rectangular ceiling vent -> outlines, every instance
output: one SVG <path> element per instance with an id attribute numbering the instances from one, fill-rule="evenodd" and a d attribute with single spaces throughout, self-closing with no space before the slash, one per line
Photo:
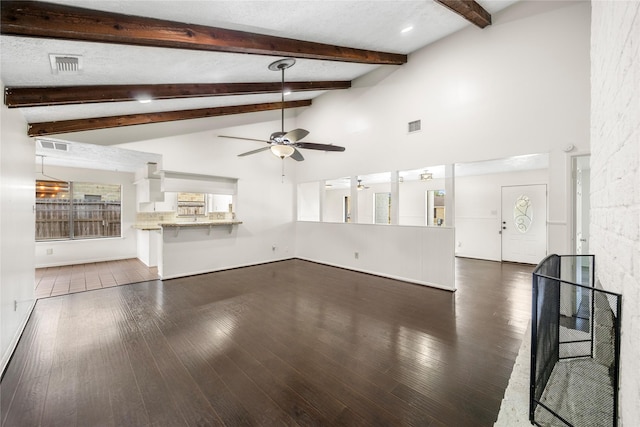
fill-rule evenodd
<path id="1" fill-rule="evenodd" d="M 68 144 L 60 142 L 57 142 L 45 140 L 38 140 L 42 148 L 47 149 L 48 149 L 67 152 L 68 150 Z"/>
<path id="2" fill-rule="evenodd" d="M 408 123 L 408 132 L 411 133 L 416 132 L 421 130 L 421 120 L 416 120 Z"/>
<path id="3" fill-rule="evenodd" d="M 71 55 L 49 54 L 50 60 L 51 70 L 52 74 L 81 74 L 83 67 L 82 55 Z"/>

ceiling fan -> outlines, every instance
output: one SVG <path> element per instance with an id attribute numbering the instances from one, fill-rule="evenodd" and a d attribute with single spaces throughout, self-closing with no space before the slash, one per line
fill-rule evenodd
<path id="1" fill-rule="evenodd" d="M 307 142 L 301 142 L 299 141 L 309 134 L 309 131 L 300 128 L 285 132 L 284 129 L 284 96 L 285 94 L 284 71 L 295 64 L 295 59 L 291 58 L 286 58 L 271 63 L 268 68 L 273 71 L 281 71 L 282 80 L 281 97 L 281 131 L 272 133 L 268 140 L 264 140 L 249 138 L 231 136 L 219 135 L 219 137 L 254 141 L 261 142 L 266 142 L 269 146 L 239 154 L 239 157 L 246 156 L 268 150 L 271 150 L 273 154 L 283 159 L 289 157 L 297 161 L 303 161 L 304 159 L 298 148 L 326 151 L 333 151 L 340 152 L 345 151 L 345 147 L 328 144 L 323 144 Z"/>
<path id="2" fill-rule="evenodd" d="M 357 190 L 369 189 L 371 187 L 363 185 L 362 183 L 362 179 L 358 179 L 357 181 L 358 183 L 356 189 L 357 187 Z"/>

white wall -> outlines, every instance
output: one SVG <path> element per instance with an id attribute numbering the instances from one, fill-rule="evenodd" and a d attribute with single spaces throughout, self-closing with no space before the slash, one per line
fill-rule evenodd
<path id="1" fill-rule="evenodd" d="M 427 181 L 406 181 L 399 185 L 399 225 L 426 226 L 426 190 L 445 190 L 445 179 L 435 179 Z M 323 206 L 323 222 L 344 222 L 343 216 L 344 206 L 344 197 L 351 195 L 351 189 L 328 189 L 325 193 L 325 198 Z M 390 192 L 390 184 L 376 184 L 366 185 L 371 188 L 358 191 L 358 199 L 359 223 L 373 223 L 373 212 L 374 194 L 378 192 Z M 310 220 L 312 219 L 298 217 L 302 220 Z"/>
<path id="2" fill-rule="evenodd" d="M 375 220 L 374 216 L 375 212 L 375 193 L 390 193 L 390 183 L 378 183 L 376 184 L 365 184 L 365 188 L 357 192 L 358 223 L 363 224 L 374 224 Z"/>
<path id="3" fill-rule="evenodd" d="M 596 280 L 603 289 L 623 294 L 621 336 L 620 408 L 621 426 L 636 426 L 640 417 L 640 285 L 640 3 L 635 1 L 593 1 L 591 48 L 592 97 L 591 114 L 591 248 L 596 257 Z"/>
<path id="4" fill-rule="evenodd" d="M 317 182 L 312 182 L 310 183 L 300 183 L 297 187 L 297 219 L 305 221 L 316 221 L 320 220 L 320 197 L 321 193 L 320 184 Z"/>
<path id="5" fill-rule="evenodd" d="M 296 255 L 301 258 L 336 266 L 449 290 L 455 290 L 454 273 L 454 253 L 453 249 L 454 233 L 452 228 L 444 227 L 418 227 L 391 225 L 305 222 L 301 221 L 296 224 Z"/>
<path id="6" fill-rule="evenodd" d="M 350 187 L 345 189 L 334 189 L 326 190 L 323 207 L 323 222 L 336 222 L 340 223 L 344 222 L 344 198 L 350 196 L 351 192 Z"/>
<path id="7" fill-rule="evenodd" d="M 34 170 L 35 148 L 34 141 L 26 136 L 26 122 L 17 110 L 11 110 L 3 105 L 0 109 L 0 288 L 0 352 L 2 356 L 0 369 L 4 370 L 34 303 L 34 244 L 35 226 L 34 205 L 35 191 Z"/>
<path id="8" fill-rule="evenodd" d="M 80 240 L 66 240 L 42 242 L 36 242 L 35 258 L 36 268 L 44 267 L 85 263 L 133 258 L 137 256 L 136 230 L 131 227 L 135 223 L 136 205 L 136 192 L 133 173 L 115 172 L 89 169 L 47 166 L 45 162 L 45 173 L 54 177 L 71 181 L 117 184 L 122 185 L 122 238 L 115 238 Z M 47 249 L 52 249 L 52 254 L 47 254 Z M 36 178 L 42 177 L 37 172 Z"/>
<path id="9" fill-rule="evenodd" d="M 163 170 L 238 178 L 238 186 L 235 210 L 237 220 L 244 221 L 230 234 L 217 228 L 209 235 L 204 229 L 190 230 L 181 229 L 178 238 L 174 237 L 173 230 L 165 230 L 162 266 L 163 278 L 175 277 L 289 258 L 295 255 L 294 222 L 295 160 L 285 158 L 285 176 L 282 178 L 282 161 L 268 151 L 244 157 L 236 157 L 241 153 L 261 147 L 255 142 L 217 138 L 217 135 L 245 136 L 251 138 L 265 138 L 280 127 L 280 122 L 275 121 L 234 128 L 170 137 L 121 145 L 127 148 L 163 154 Z M 290 128 L 292 123 L 286 123 L 285 128 Z M 192 240 L 190 245 L 185 240 Z"/>
<path id="10" fill-rule="evenodd" d="M 445 179 L 441 179 L 434 179 L 427 181 L 406 181 L 399 186 L 400 191 L 399 198 L 399 225 L 407 225 L 426 226 L 426 192 L 430 190 L 445 190 Z"/>
<path id="11" fill-rule="evenodd" d="M 408 170 L 420 168 L 427 164 L 448 164 L 493 159 L 533 153 L 549 153 L 550 163 L 549 191 L 550 219 L 554 227 L 550 250 L 566 254 L 571 232 L 567 224 L 570 198 L 568 187 L 570 164 L 563 149 L 570 143 L 576 146 L 575 151 L 589 151 L 589 31 L 590 9 L 588 2 L 521 2 L 495 15 L 493 25 L 481 31 L 472 26 L 410 55 L 408 63 L 402 66 L 386 66 L 353 82 L 351 90 L 330 92 L 314 100 L 313 106 L 299 114 L 297 125 L 311 131 L 314 141 L 346 145 L 345 153 L 305 153 L 307 161 L 297 166 L 298 180 L 304 182 L 393 170 Z M 422 131 L 407 135 L 407 122 L 422 119 Z"/>
<path id="12" fill-rule="evenodd" d="M 547 184 L 548 170 L 533 170 L 528 171 L 457 177 L 455 198 L 456 208 L 455 226 L 456 232 L 456 255 L 466 257 L 501 261 L 501 235 L 497 233 L 501 228 L 501 187 L 510 185 Z"/>

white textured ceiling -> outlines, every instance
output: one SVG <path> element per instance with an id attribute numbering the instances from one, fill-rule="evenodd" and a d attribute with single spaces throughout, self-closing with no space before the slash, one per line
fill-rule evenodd
<path id="1" fill-rule="evenodd" d="M 73 0 L 49 0 L 48 2 L 124 14 L 156 18 L 370 50 L 407 54 L 472 24 L 456 14 L 431 0 L 364 0 L 230 1 L 208 0 L 197 1 L 139 0 L 113 1 Z M 268 65 L 281 57 L 213 52 L 9 36 L 3 35 L 0 39 L 0 77 L 5 87 L 124 84 L 200 83 L 258 82 L 279 81 L 280 74 L 267 69 Z M 279 101 L 280 94 L 228 96 L 156 101 L 149 104 L 125 102 L 25 108 L 21 110 L 27 122 L 31 123 L 236 105 Z M 280 113 L 273 111 L 207 119 L 185 120 L 177 122 L 131 126 L 105 131 L 87 131 L 61 135 L 66 141 L 89 142 L 103 145 L 156 138 L 163 135 L 192 133 L 256 121 L 277 119 Z M 353 80 L 381 66 L 305 59 L 297 59 L 296 65 L 286 71 L 286 81 Z M 51 73 L 49 54 L 83 55 L 83 72 L 73 76 Z M 492 15 L 518 0 L 477 0 Z M 292 93 L 286 100 L 313 99 L 324 91 Z M 400 33 L 407 26 L 413 26 L 412 32 Z"/>
<path id="2" fill-rule="evenodd" d="M 358 1 L 337 0 L 327 1 L 308 0 L 288 1 L 122 1 L 52 0 L 48 2 L 93 9 L 252 32 L 296 39 L 386 52 L 408 54 L 434 41 L 470 25 L 466 20 L 431 0 L 403 1 L 362 0 Z M 199 83 L 250 82 L 280 81 L 279 73 L 267 70 L 267 66 L 279 57 L 211 52 L 8 36 L 1 36 L 1 77 L 5 86 L 53 86 L 119 84 Z M 139 113 L 279 101 L 279 94 L 260 95 L 156 101 L 145 105 L 134 102 L 109 103 L 75 106 L 36 107 L 22 109 L 29 123 Z M 352 80 L 379 67 L 372 65 L 303 59 L 298 59 L 295 66 L 286 71 L 286 79 L 292 81 L 321 80 Z M 82 55 L 84 68 L 81 74 L 73 76 L 51 74 L 49 54 Z M 493 14 L 517 0 L 489 1 L 479 0 L 480 4 Z M 288 99 L 310 99 L 324 92 L 293 93 Z M 414 27 L 408 34 L 400 32 L 409 25 Z"/>

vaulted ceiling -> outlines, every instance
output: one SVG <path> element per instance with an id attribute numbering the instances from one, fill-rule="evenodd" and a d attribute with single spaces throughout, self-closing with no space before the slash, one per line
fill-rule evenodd
<path id="1" fill-rule="evenodd" d="M 1 79 L 5 86 L 5 105 L 20 109 L 29 125 L 28 135 L 72 135 L 98 129 L 128 128 L 130 140 L 148 138 L 145 130 L 162 123 L 171 123 L 172 132 L 189 133 L 215 126 L 211 117 L 224 116 L 276 118 L 281 107 L 281 73 L 268 70 L 268 64 L 284 57 L 294 57 L 298 63 L 285 72 L 287 94 L 284 107 L 293 111 L 311 105 L 314 98 L 330 90 L 348 90 L 353 80 L 379 67 L 398 67 L 410 59 L 409 54 L 466 26 L 475 25 L 478 31 L 490 24 L 492 14 L 517 1 L 461 0 L 371 1 L 107 1 L 58 0 L 46 2 L 1 1 Z"/>

